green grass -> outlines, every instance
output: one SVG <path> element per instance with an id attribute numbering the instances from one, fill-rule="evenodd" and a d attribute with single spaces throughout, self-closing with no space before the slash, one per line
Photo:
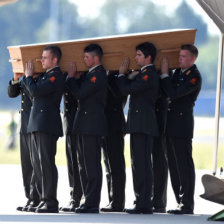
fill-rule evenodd
<path id="1" fill-rule="evenodd" d="M 213 143 L 208 143 L 198 142 L 193 144 L 193 156 L 195 164 L 196 169 L 211 169 L 212 165 L 213 147 Z M 7 150 L 5 147 L 6 143 L 5 138 L 4 140 L 0 140 L 0 164 L 19 164 L 20 162 L 20 153 L 18 145 L 17 143 L 17 147 L 13 150 Z M 59 165 L 66 165 L 65 147 L 65 143 L 64 138 L 60 138 L 58 142 L 56 160 L 56 164 Z M 223 149 L 224 147 L 224 143 L 220 144 L 219 143 L 218 162 L 218 167 L 223 166 L 224 166 L 224 153 Z M 126 142 L 125 149 L 125 153 L 126 167 L 130 167 L 131 163 L 130 162 L 130 155 L 129 142 Z"/>
<path id="2" fill-rule="evenodd" d="M 1 116 L 0 125 L 0 164 L 20 164 L 20 153 L 18 145 L 19 141 L 17 138 L 17 147 L 13 150 L 7 150 L 6 147 L 9 134 L 7 126 L 10 120 L 10 116 L 9 112 L 0 112 L 0 118 Z M 193 156 L 195 164 L 196 169 L 207 169 L 212 170 L 213 146 L 213 142 L 211 141 L 206 142 L 202 140 L 194 140 L 193 143 Z M 59 138 L 57 147 L 56 164 L 59 165 L 66 165 L 65 144 L 65 138 Z M 198 137 L 202 137 L 209 138 L 213 137 L 214 132 L 210 124 L 205 127 L 200 127 L 196 129 L 194 136 Z M 223 140 L 219 142 L 218 163 L 218 167 L 224 166 L 224 142 Z M 130 145 L 127 139 L 125 142 L 125 154 L 126 166 L 129 167 L 131 166 L 130 155 Z M 223 129 L 220 132 L 220 136 L 224 136 Z M 199 125 L 203 125 L 204 121 L 203 119 L 201 124 Z"/>
<path id="3" fill-rule="evenodd" d="M 9 150 L 6 148 L 7 142 L 4 140 L 0 140 L 0 164 L 20 164 L 20 152 L 18 142 L 19 144 L 19 139 L 17 139 L 17 144 L 16 148 Z M 66 164 L 65 147 L 64 148 L 65 143 L 64 138 L 62 138 L 58 141 L 57 148 L 56 163 L 59 165 L 64 165 Z"/>

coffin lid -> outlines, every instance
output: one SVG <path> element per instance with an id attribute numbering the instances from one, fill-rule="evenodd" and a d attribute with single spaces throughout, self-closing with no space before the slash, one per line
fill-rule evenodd
<path id="1" fill-rule="evenodd" d="M 75 61 L 79 71 L 84 71 L 88 69 L 83 62 L 83 50 L 89 43 L 96 43 L 100 45 L 104 52 L 102 63 L 107 70 L 118 70 L 122 61 L 126 57 L 130 57 L 131 60 L 130 69 L 139 69 L 135 62 L 135 54 L 136 52 L 135 47 L 139 44 L 146 41 L 152 42 L 157 47 L 157 56 L 154 63 L 158 69 L 163 56 L 168 57 L 171 68 L 178 68 L 178 57 L 180 48 L 182 44 L 193 44 L 195 39 L 196 29 L 183 29 L 181 30 L 168 30 L 121 35 L 91 38 L 63 41 L 43 43 L 33 44 L 28 45 L 10 46 L 8 48 L 14 72 L 24 72 L 25 65 L 29 59 L 33 59 L 35 64 L 35 72 L 42 72 L 42 67 L 40 61 L 42 53 L 42 50 L 45 46 L 54 44 L 59 46 L 62 51 L 62 57 L 60 65 L 63 71 L 67 71 L 68 68 L 71 61 Z"/>

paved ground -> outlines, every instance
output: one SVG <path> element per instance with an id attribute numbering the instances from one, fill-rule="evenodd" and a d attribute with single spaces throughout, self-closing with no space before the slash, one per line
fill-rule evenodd
<path id="1" fill-rule="evenodd" d="M 211 215 L 223 209 L 223 206 L 210 202 L 200 198 L 199 195 L 204 192 L 201 182 L 201 176 L 209 172 L 198 170 L 197 173 L 195 201 L 195 215 L 187 215 L 181 216 L 164 214 L 146 215 L 130 215 L 123 213 L 117 213 L 111 214 L 107 213 L 95 214 L 65 214 L 61 213 L 56 215 L 48 214 L 43 215 L 39 214 L 17 212 L 16 209 L 17 206 L 25 204 L 26 200 L 25 201 L 22 185 L 21 170 L 19 165 L 0 165 L 0 224 L 5 223 L 9 224 L 12 223 L 30 223 L 34 224 L 37 223 L 41 224 L 46 223 L 58 223 L 62 224 L 67 223 L 102 223 L 108 224 L 112 223 L 139 224 L 143 223 L 152 224 L 175 224 L 186 223 L 195 224 L 214 223 L 206 219 Z M 58 197 L 60 205 L 66 205 L 69 199 L 69 193 L 67 173 L 66 167 L 58 167 L 59 171 L 59 176 Z M 134 199 L 131 174 L 130 169 L 127 169 L 126 201 L 126 207 L 131 207 Z M 169 185 L 168 192 L 168 208 L 175 208 L 176 205 L 172 191 Z M 101 197 L 101 206 L 107 205 L 107 193 L 105 183 L 105 179 L 103 182 L 103 187 Z"/>

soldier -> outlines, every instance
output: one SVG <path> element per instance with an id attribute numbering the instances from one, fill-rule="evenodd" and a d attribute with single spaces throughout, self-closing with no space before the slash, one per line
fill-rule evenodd
<path id="1" fill-rule="evenodd" d="M 127 71 L 129 66 L 129 59 L 125 59 L 121 65 L 119 71 L 120 75 L 118 77 L 117 81 L 120 91 L 125 95 L 130 94 L 129 109 L 127 123 L 127 133 L 130 133 L 130 143 L 131 151 L 132 169 L 134 189 L 136 199 L 134 208 L 124 210 L 128 213 L 133 214 L 153 214 L 151 196 L 152 198 L 152 188 L 153 180 L 151 158 L 153 143 L 153 138 L 158 135 L 158 130 L 155 111 L 155 103 L 157 98 L 159 85 L 159 80 L 153 63 L 156 56 L 156 48 L 151 42 L 145 42 L 136 46 L 136 63 L 141 69 L 136 76 L 128 77 L 124 75 Z"/>
<path id="2" fill-rule="evenodd" d="M 100 209 L 103 212 L 119 212 L 123 211 L 125 203 L 125 187 L 126 177 L 125 170 L 124 147 L 125 123 L 125 119 L 123 110 L 127 100 L 127 96 L 122 96 L 118 88 L 113 74 L 109 74 L 108 78 L 107 97 L 105 113 L 106 114 L 108 130 L 108 136 L 105 137 L 103 143 L 103 149 L 104 161 L 106 169 L 106 174 L 108 191 L 109 203 L 106 207 Z"/>
<path id="3" fill-rule="evenodd" d="M 102 181 L 101 154 L 102 137 L 107 134 L 105 111 L 107 84 L 106 72 L 101 63 L 103 52 L 100 46 L 96 44 L 89 44 L 84 50 L 84 61 L 89 69 L 88 73 L 81 77 L 80 83 L 78 83 L 78 79 L 80 79 L 80 74 L 75 71 L 77 71 L 75 63 L 72 64 L 73 69 L 70 70 L 69 75 L 68 84 L 73 94 L 78 101 L 78 109 L 75 118 L 73 129 L 73 134 L 79 135 L 79 143 L 78 154 L 79 168 L 83 193 L 84 193 L 85 201 L 80 207 L 75 210 L 76 213 L 99 213 L 100 193 L 101 193 Z"/>
<path id="4" fill-rule="evenodd" d="M 74 121 L 74 119 L 77 109 L 77 101 L 71 93 L 67 85 L 66 84 L 65 89 L 63 96 L 64 100 L 63 126 L 64 128 L 64 133 L 66 137 L 66 152 L 67 164 L 69 181 L 70 191 L 70 196 L 71 196 L 69 204 L 67 207 L 61 207 L 60 210 L 64 212 L 75 212 L 75 208 L 79 207 L 81 198 L 82 196 L 82 191 L 79 172 L 78 166 L 77 153 L 77 148 L 78 146 L 77 141 L 77 137 L 76 135 L 72 135 L 72 129 Z"/>
<path id="5" fill-rule="evenodd" d="M 37 184 L 42 186 L 41 203 L 36 207 L 31 207 L 28 211 L 34 211 L 38 213 L 58 213 L 58 202 L 56 197 L 57 191 L 57 185 L 58 175 L 55 163 L 56 147 L 58 137 L 63 135 L 61 118 L 60 115 L 60 104 L 64 88 L 65 79 L 58 65 L 61 57 L 61 51 L 59 47 L 51 45 L 53 46 L 48 46 L 43 49 L 42 57 L 41 61 L 42 67 L 47 71 L 39 76 L 39 77 L 36 83 L 32 77 L 33 73 L 33 62 L 30 60 L 27 65 L 25 74 L 26 78 L 23 79 L 23 83 L 33 97 L 33 102 L 28 125 L 28 131 L 32 133 L 31 135 L 33 154 L 34 173 Z"/>
<path id="6" fill-rule="evenodd" d="M 169 77 L 168 72 L 168 61 L 165 57 L 162 61 L 161 67 L 162 75 L 160 76 L 163 89 L 169 98 L 166 133 L 167 137 L 167 144 L 168 160 L 171 178 L 171 181 L 176 198 L 179 205 L 179 209 L 167 211 L 168 213 L 175 214 L 193 214 L 194 206 L 195 171 L 192 155 L 192 143 L 194 124 L 193 108 L 196 100 L 201 88 L 202 79 L 196 65 L 194 64 L 198 55 L 198 49 L 193 45 L 187 44 L 182 46 L 179 55 L 179 69 L 176 69 L 172 77 Z"/>
<path id="7" fill-rule="evenodd" d="M 23 182 L 25 193 L 25 195 L 28 200 L 25 206 L 21 206 L 17 207 L 18 212 L 19 211 L 27 211 L 28 207 L 31 206 L 37 206 L 39 203 L 39 198 L 36 187 L 34 182 L 33 173 L 33 165 L 31 159 L 31 134 L 27 129 L 28 122 L 30 114 L 30 112 L 32 104 L 32 98 L 30 94 L 21 81 L 19 81 L 20 77 L 24 76 L 24 74 L 20 73 L 14 73 L 14 76 L 12 80 L 10 80 L 8 88 L 8 96 L 12 98 L 16 97 L 20 95 L 21 95 L 21 108 L 20 112 L 21 116 L 20 135 L 20 150 L 21 162 Z"/>

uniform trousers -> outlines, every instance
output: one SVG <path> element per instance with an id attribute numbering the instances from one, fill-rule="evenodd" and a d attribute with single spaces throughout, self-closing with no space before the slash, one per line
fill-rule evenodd
<path id="1" fill-rule="evenodd" d="M 130 138 L 131 155 L 132 169 L 133 181 L 134 191 L 136 199 L 135 201 L 135 205 L 137 209 L 152 209 L 152 199 L 151 201 L 152 193 L 153 176 L 152 171 L 152 158 L 151 158 L 153 143 L 153 136 L 147 135 L 148 134 L 135 133 L 131 133 Z"/>
<path id="2" fill-rule="evenodd" d="M 99 208 L 100 199 L 102 184 L 102 176 L 101 157 L 101 153 L 102 137 L 91 135 L 79 135 L 78 138 L 79 138 L 78 157 L 79 169 L 81 180 L 82 189 L 84 194 L 85 200 L 84 205 L 88 208 Z"/>
<path id="3" fill-rule="evenodd" d="M 71 201 L 79 203 L 81 199 L 82 195 L 82 190 L 79 172 L 77 154 L 77 146 L 78 148 L 77 140 L 77 136 L 75 135 L 66 135 L 66 155 L 68 171 L 69 182 L 70 190 Z"/>
<path id="4" fill-rule="evenodd" d="M 171 182 L 177 202 L 184 208 L 182 209 L 187 209 L 194 210 L 194 200 L 195 178 L 195 169 L 193 160 L 192 155 L 192 138 L 183 138 L 167 137 L 167 151 L 169 168 L 170 172 Z"/>
<path id="5" fill-rule="evenodd" d="M 112 207 L 117 208 L 123 209 L 125 204 L 125 188 L 126 176 L 125 169 L 124 148 L 124 137 L 123 133 L 113 133 L 104 138 L 103 145 L 103 150 L 104 160 L 106 171 L 106 175 L 108 191 L 109 201 Z"/>
<path id="6" fill-rule="evenodd" d="M 40 193 L 41 197 L 41 201 L 47 202 L 47 206 L 52 207 L 56 207 L 58 206 L 57 195 L 57 187 L 58 175 L 57 168 L 55 164 L 56 146 L 58 138 L 58 137 L 54 135 L 50 135 L 42 132 L 33 132 L 31 136 L 32 143 L 33 145 L 32 149 L 34 169 L 34 175 L 38 191 Z"/>
<path id="7" fill-rule="evenodd" d="M 157 137 L 154 137 L 153 148 L 153 153 L 152 151 L 153 159 L 153 176 L 154 180 L 153 189 L 153 207 L 156 208 L 166 208 L 167 202 L 167 191 L 168 171 L 168 165 L 166 149 L 166 138 L 165 134 L 161 134 Z"/>
<path id="8" fill-rule="evenodd" d="M 24 134 L 20 133 L 20 148 L 21 164 L 22 170 L 23 182 L 25 193 L 26 196 L 28 200 L 39 202 L 39 198 L 35 185 L 33 171 L 32 157 L 31 146 L 31 134 L 29 133 Z"/>

